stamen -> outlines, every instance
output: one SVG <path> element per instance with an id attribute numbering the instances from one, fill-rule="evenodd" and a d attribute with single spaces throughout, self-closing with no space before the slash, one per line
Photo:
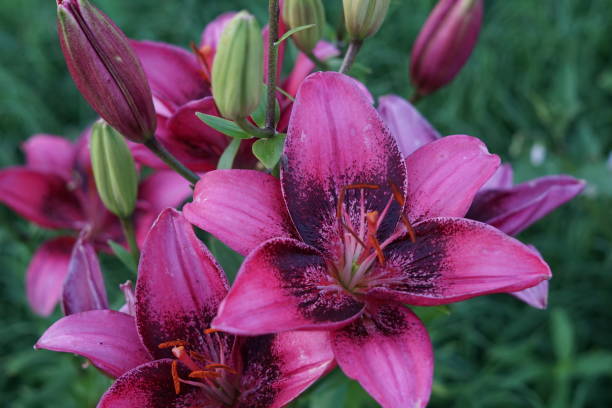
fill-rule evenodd
<path id="1" fill-rule="evenodd" d="M 190 379 L 191 378 L 206 379 L 215 379 L 221 376 L 221 374 L 213 371 L 198 370 L 200 371 L 194 371 L 189 374 Z"/>
<path id="2" fill-rule="evenodd" d="M 394 183 L 390 182 L 390 187 L 392 191 L 393 195 L 395 199 L 401 207 L 404 207 L 405 203 L 405 199 L 402 195 L 399 189 Z"/>
<path id="3" fill-rule="evenodd" d="M 377 185 L 371 184 L 351 184 L 342 188 L 338 199 L 337 210 L 337 218 L 340 219 L 342 214 L 342 208 L 347 190 L 358 189 L 377 189 L 381 188 Z"/>
<path id="4" fill-rule="evenodd" d="M 373 246 L 375 249 L 378 260 L 381 265 L 385 263 L 385 260 L 383 252 L 381 247 L 377 239 L 374 235 L 370 235 L 370 241 Z"/>
<path id="5" fill-rule="evenodd" d="M 367 246 L 358 236 L 347 224 L 343 223 L 342 225 L 357 241 L 364 249 Z"/>
<path id="6" fill-rule="evenodd" d="M 170 341 L 159 344 L 158 347 L 160 349 L 172 348 L 177 347 L 183 347 L 187 346 L 187 342 L 186 342 L 182 340 L 173 340 L 175 341 Z"/>
<path id="7" fill-rule="evenodd" d="M 181 390 L 180 381 L 180 379 L 178 373 L 178 361 L 173 359 L 171 367 L 171 372 L 173 380 L 174 387 L 176 395 L 179 395 Z"/>
<path id="8" fill-rule="evenodd" d="M 380 264 L 384 264 L 385 260 L 383 252 L 379 242 L 376 237 L 377 227 L 378 227 L 379 213 L 376 211 L 366 213 L 366 218 L 368 226 L 368 232 L 369 240 L 376 252 L 377 257 Z"/>
<path id="9" fill-rule="evenodd" d="M 402 222 L 405 226 L 408 231 L 409 236 L 412 243 L 416 243 L 416 234 L 413 227 L 404 213 L 402 213 L 400 217 Z M 405 197 L 401 193 L 398 187 L 394 183 L 390 182 L 390 186 L 395 199 L 402 208 L 402 210 L 405 205 Z"/>
<path id="10" fill-rule="evenodd" d="M 209 329 L 204 330 L 204 334 L 209 335 L 214 333 L 218 333 L 222 331 L 217 329 L 211 328 L 207 328 Z"/>
<path id="11" fill-rule="evenodd" d="M 217 369 L 217 368 L 226 370 L 232 374 L 237 374 L 237 371 L 236 371 L 232 368 L 224 364 L 220 364 L 216 363 L 218 364 L 210 364 L 204 367 L 206 370 L 213 369 Z"/>
<path id="12" fill-rule="evenodd" d="M 416 243 L 416 233 L 413 227 L 409 221 L 405 214 L 401 214 L 401 220 L 403 224 L 404 224 L 408 231 L 409 236 L 412 243 Z"/>

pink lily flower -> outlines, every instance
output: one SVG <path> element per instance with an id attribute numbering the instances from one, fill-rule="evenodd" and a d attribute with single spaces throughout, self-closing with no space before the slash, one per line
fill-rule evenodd
<path id="1" fill-rule="evenodd" d="M 215 169 L 219 158 L 231 140 L 226 136 L 209 127 L 195 116 L 197 112 L 219 116 L 210 88 L 212 67 L 219 39 L 225 25 L 236 13 L 229 12 L 219 16 L 204 29 L 199 46 L 193 45 L 193 52 L 168 44 L 149 41 L 132 41 L 131 44 L 141 61 L 151 86 L 158 123 L 156 136 L 164 146 L 193 171 L 209 171 Z M 282 82 L 282 86 L 290 95 L 294 95 L 300 83 L 316 66 L 304 55 L 300 54 L 290 75 Z M 155 168 L 165 168 L 164 164 L 143 146 L 131 143 L 131 148 L 139 162 Z M 234 164 L 240 168 L 252 168 L 256 163 L 249 143 L 244 143 Z M 291 100 L 279 94 L 281 114 L 278 130 L 284 133 L 291 108 Z M 314 52 L 322 60 L 338 54 L 338 50 L 330 44 L 321 41 Z M 279 64 L 282 63 L 283 45 L 280 50 Z M 267 28 L 264 28 L 262 35 L 267 38 Z"/>
<path id="2" fill-rule="evenodd" d="M 94 365 L 117 379 L 100 400 L 98 407 L 126 407 L 159 408 L 195 406 L 216 407 L 275 408 L 284 406 L 335 365 L 326 334 L 319 332 L 297 332 L 248 338 L 238 337 L 211 329 L 210 324 L 228 290 L 228 283 L 223 272 L 211 254 L 195 235 L 191 226 L 178 211 L 168 209 L 162 213 L 149 234 L 143 250 L 136 290 L 135 317 L 112 311 L 93 311 L 65 317 L 49 328 L 37 343 L 38 348 L 79 354 L 91 360 Z"/>
<path id="3" fill-rule="evenodd" d="M 510 235 L 516 235 L 560 206 L 577 196 L 585 188 L 585 182 L 567 175 L 556 175 L 539 178 L 517 185 L 513 185 L 513 172 L 510 164 L 504 164 L 497 170 L 479 191 L 474 200 L 466 217 L 489 224 Z M 389 127 L 401 150 L 403 155 L 407 157 L 422 146 L 435 141 L 441 137 L 412 104 L 398 96 L 390 95 L 380 98 L 378 110 Z M 532 306 L 541 309 L 546 308 L 548 295 L 548 281 L 544 281 L 537 286 L 512 294 Z"/>
<path id="4" fill-rule="evenodd" d="M 490 226 L 463 218 L 476 192 L 497 169 L 500 158 L 490 154 L 479 140 L 466 136 L 453 136 L 431 143 L 404 160 L 393 138 L 363 91 L 349 76 L 329 72 L 313 74 L 303 82 L 295 102 L 286 143 L 280 182 L 269 175 L 243 170 L 209 172 L 196 187 L 195 200 L 184 208 L 186 219 L 213 234 L 240 253 L 249 253 L 212 326 L 218 329 L 244 336 L 306 329 L 328 330 L 337 362 L 348 376 L 357 380 L 384 407 L 424 407 L 430 397 L 433 369 L 432 347 L 425 327 L 404 304 L 425 306 L 441 305 L 491 293 L 523 290 L 551 277 L 547 264 L 526 246 Z"/>
<path id="5" fill-rule="evenodd" d="M 75 144 L 61 137 L 49 135 L 35 135 L 23 145 L 27 164 L 0 170 L 0 201 L 28 220 L 41 227 L 68 232 L 43 244 L 34 255 L 28 268 L 26 279 L 27 296 L 31 306 L 36 313 L 45 316 L 50 315 L 61 296 L 63 284 L 68 273 L 71 256 L 77 237 L 99 250 L 106 250 L 108 240 L 123 241 L 119 220 L 105 209 L 96 192 L 87 146 L 89 134 L 87 130 Z M 172 205 L 177 205 L 190 195 L 190 187 L 177 175 L 170 172 L 158 172 L 145 180 L 140 184 L 139 200 L 135 216 L 138 241 L 142 242 L 151 224 L 162 209 Z"/>

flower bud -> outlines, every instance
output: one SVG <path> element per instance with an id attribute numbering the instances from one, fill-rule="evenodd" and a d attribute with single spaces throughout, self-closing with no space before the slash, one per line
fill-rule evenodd
<path id="1" fill-rule="evenodd" d="M 138 178 L 133 158 L 125 140 L 119 133 L 104 121 L 98 121 L 93 127 L 91 138 L 91 158 L 93 171 L 97 189 L 100 196 L 107 209 L 119 217 L 124 218 L 131 216 L 135 207 L 137 195 Z"/>
<path id="2" fill-rule="evenodd" d="M 426 95 L 449 83 L 457 74 L 465 64 L 472 52 L 477 41 L 481 27 L 483 14 L 483 0 L 440 0 L 424 25 L 413 47 L 410 70 L 411 77 L 419 95 Z"/>
<path id="3" fill-rule="evenodd" d="M 346 28 L 348 33 L 352 40 L 361 41 L 368 37 L 372 36 L 378 31 L 386 16 L 388 9 L 390 0 L 343 0 Z"/>
<path id="4" fill-rule="evenodd" d="M 307 53 L 311 53 L 323 36 L 325 25 L 325 10 L 321 0 L 285 0 L 283 10 L 283 21 L 287 24 L 289 29 L 293 29 L 299 27 L 313 24 L 316 26 L 292 34 L 292 39 L 300 51 Z"/>
<path id="5" fill-rule="evenodd" d="M 156 127 L 156 117 L 150 88 L 140 62 L 131 48 L 125 35 L 110 19 L 87 0 L 57 0 L 57 18 L 59 39 L 69 71 L 80 92 L 98 114 L 127 138 L 135 142 L 143 142 L 153 137 Z"/>
<path id="6" fill-rule="evenodd" d="M 212 92 L 219 111 L 223 117 L 233 120 L 243 119 L 249 116 L 258 106 L 261 96 L 261 86 L 263 79 L 263 41 L 260 28 L 255 18 L 245 10 L 235 16 L 226 26 L 220 38 L 212 70 Z"/>

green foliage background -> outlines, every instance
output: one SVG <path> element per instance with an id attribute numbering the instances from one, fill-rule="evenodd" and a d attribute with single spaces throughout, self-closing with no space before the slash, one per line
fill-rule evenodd
<path id="1" fill-rule="evenodd" d="M 435 310 L 423 311 L 436 349 L 436 374 L 431 407 L 538 407 L 571 408 L 612 406 L 612 65 L 612 29 L 609 0 L 486 0 L 486 21 L 480 43 L 465 70 L 451 86 L 423 101 L 419 108 L 443 134 L 467 133 L 482 138 L 492 150 L 514 165 L 519 181 L 542 175 L 564 172 L 586 179 L 589 184 L 584 195 L 523 233 L 521 239 L 538 247 L 553 269 L 549 311 L 538 311 L 502 294 L 455 304 L 448 315 Z M 0 2 L 0 163 L 2 167 L 22 163 L 19 145 L 32 133 L 45 132 L 75 137 L 94 117 L 69 78 L 59 50 L 54 25 L 54 1 L 22 0 Z M 24 294 L 24 273 L 34 249 L 50 234 L 23 221 L 5 207 L 0 207 L 0 405 L 10 407 L 92 407 L 110 381 L 73 356 L 31 350 L 36 339 L 60 312 L 46 320 L 33 315 L 27 307 Z M 222 11 L 248 7 L 264 21 L 266 2 L 262 0 L 181 0 L 154 2 L 145 0 L 100 0 L 96 1 L 131 37 L 171 42 L 185 47 L 197 40 L 205 23 Z M 389 17 L 378 36 L 368 42 L 358 60 L 370 70 L 364 79 L 376 96 L 393 92 L 407 97 L 410 91 L 407 70 L 410 47 L 434 0 L 393 0 Z M 359 387 L 336 372 L 295 405 L 301 407 L 375 407 Z M 111 291 L 126 273 L 117 262 L 105 262 Z M 331 26 L 339 22 L 339 0 L 325 0 Z M 533 164 L 529 157 L 534 146 L 547 152 L 545 162 Z"/>

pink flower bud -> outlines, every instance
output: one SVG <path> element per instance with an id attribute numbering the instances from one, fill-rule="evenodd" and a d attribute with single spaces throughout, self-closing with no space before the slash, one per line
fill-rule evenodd
<path id="1" fill-rule="evenodd" d="M 482 22 L 483 10 L 483 0 L 440 0 L 421 30 L 413 48 L 410 69 L 411 78 L 417 89 L 418 94 L 422 96 L 433 92 L 451 81 L 461 69 L 471 54 L 478 38 Z"/>
<path id="2" fill-rule="evenodd" d="M 80 92 L 96 112 L 123 135 L 134 142 L 143 142 L 153 137 L 156 127 L 156 118 L 150 88 L 139 60 L 131 48 L 125 34 L 114 24 L 112 20 L 86 0 L 57 0 L 58 32 L 62 48 L 68 68 Z"/>

